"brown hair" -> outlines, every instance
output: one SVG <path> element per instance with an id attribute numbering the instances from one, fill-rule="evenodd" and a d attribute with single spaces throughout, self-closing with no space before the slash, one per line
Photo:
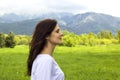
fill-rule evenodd
<path id="1" fill-rule="evenodd" d="M 49 36 L 54 29 L 57 24 L 57 21 L 52 19 L 46 19 L 41 21 L 40 21 L 36 26 L 34 33 L 32 37 L 32 38 L 31 42 L 29 46 L 30 46 L 29 54 L 27 62 L 27 75 L 31 76 L 29 75 L 31 75 L 32 66 L 33 62 L 37 56 L 39 53 L 40 55 L 40 53 L 44 47 L 46 43 L 46 37 Z"/>

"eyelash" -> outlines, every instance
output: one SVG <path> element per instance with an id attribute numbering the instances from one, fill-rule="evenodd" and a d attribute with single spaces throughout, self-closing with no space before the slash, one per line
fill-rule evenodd
<path id="1" fill-rule="evenodd" d="M 58 33 L 59 33 L 59 31 L 55 31 Z"/>
<path id="2" fill-rule="evenodd" d="M 56 32 L 59 33 L 58 29 Z"/>

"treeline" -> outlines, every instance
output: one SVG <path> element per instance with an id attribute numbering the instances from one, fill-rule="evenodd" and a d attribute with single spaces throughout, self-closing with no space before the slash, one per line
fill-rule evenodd
<path id="1" fill-rule="evenodd" d="M 73 46 L 82 45 L 89 46 L 102 45 L 115 44 L 119 44 L 120 42 L 120 30 L 117 31 L 116 34 L 112 34 L 112 32 L 108 31 L 103 31 L 99 32 L 96 34 L 91 32 L 89 33 L 77 35 L 73 33 L 69 32 L 65 30 L 63 31 L 62 31 L 64 35 L 62 39 L 63 43 L 62 42 L 61 46 L 69 46 L 69 47 Z M 7 33 L 9 34 L 4 34 L 0 32 L 0 48 L 4 47 L 8 47 L 12 48 L 16 45 L 28 45 L 30 43 L 31 37 L 32 36 L 24 35 L 16 35 L 12 32 Z"/>
<path id="2" fill-rule="evenodd" d="M 17 45 L 28 45 L 30 43 L 31 37 L 32 36 L 24 35 L 16 35 L 12 32 L 7 33 L 9 34 L 5 34 L 1 32 L 0 33 L 0 48 L 6 47 L 13 48 Z"/>
<path id="3" fill-rule="evenodd" d="M 64 31 L 62 32 L 66 35 L 63 37 L 63 44 L 61 45 L 68 46 L 85 45 L 88 46 L 103 45 L 114 44 L 119 44 L 120 42 L 120 30 L 119 30 L 115 33 L 117 34 L 113 34 L 109 31 L 103 31 L 99 32 L 96 34 L 92 33 L 92 32 L 84 34 L 77 35 L 73 33 L 69 33 L 68 31 Z"/>
<path id="4" fill-rule="evenodd" d="M 13 47 L 17 44 L 15 44 L 14 33 L 13 32 L 9 32 L 9 33 L 10 34 L 6 35 L 0 32 L 0 48 L 5 47 L 15 48 Z"/>

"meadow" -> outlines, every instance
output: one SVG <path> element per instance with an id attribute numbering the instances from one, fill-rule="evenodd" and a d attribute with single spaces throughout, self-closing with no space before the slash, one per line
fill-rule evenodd
<path id="1" fill-rule="evenodd" d="M 65 75 L 65 80 L 120 80 L 120 45 L 118 44 L 112 44 L 108 45 L 104 45 L 90 46 L 86 46 L 68 47 L 58 46 L 55 48 L 54 55 L 53 55 L 59 65 L 62 69 Z M 28 51 L 29 47 L 24 45 L 20 45 L 13 48 L 0 48 L 0 80 L 29 80 L 31 79 L 27 76 L 26 75 L 26 62 L 28 54 Z"/>

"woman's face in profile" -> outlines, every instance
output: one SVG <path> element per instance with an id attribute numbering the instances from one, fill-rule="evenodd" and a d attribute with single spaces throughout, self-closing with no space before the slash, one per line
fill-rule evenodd
<path id="1" fill-rule="evenodd" d="M 49 37 L 48 35 L 48 40 L 47 38 L 48 42 L 49 42 L 55 45 L 63 43 L 62 42 L 62 38 L 63 34 L 60 30 L 59 26 L 57 24 L 56 26 L 50 35 Z"/>

